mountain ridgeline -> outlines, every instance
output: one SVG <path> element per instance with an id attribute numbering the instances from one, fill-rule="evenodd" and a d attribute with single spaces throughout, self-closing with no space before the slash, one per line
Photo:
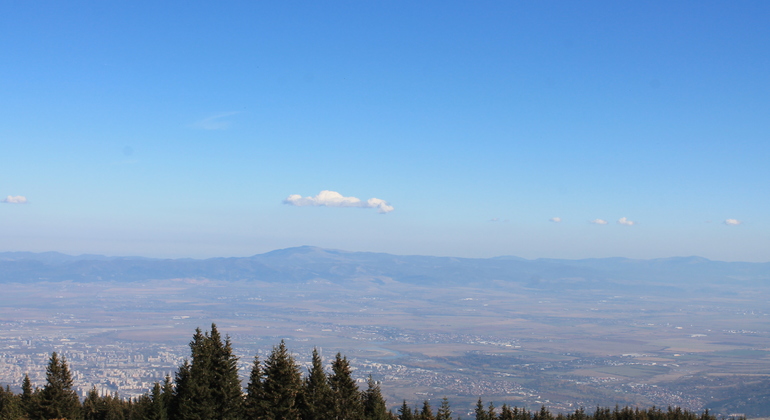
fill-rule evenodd
<path id="1" fill-rule="evenodd" d="M 649 292 L 652 285 L 664 291 L 701 289 L 715 287 L 721 288 L 733 286 L 764 287 L 770 285 L 770 263 L 722 262 L 696 257 L 682 257 L 646 260 L 611 258 L 572 260 L 548 259 L 527 260 L 515 257 L 465 258 L 419 256 L 403 256 L 379 253 L 341 251 L 305 246 L 279 250 L 243 258 L 179 259 L 157 259 L 133 257 L 109 257 L 94 255 L 70 256 L 53 252 L 43 253 L 10 252 L 0 253 L 0 281 L 21 283 L 69 281 L 82 282 L 116 281 L 125 282 L 185 278 L 225 281 L 257 281 L 290 284 L 301 284 L 311 282 L 326 282 L 334 284 L 348 284 L 362 281 L 381 285 L 396 282 L 419 286 L 457 286 L 496 287 L 517 286 L 538 289 L 592 288 L 632 290 L 638 288 Z"/>

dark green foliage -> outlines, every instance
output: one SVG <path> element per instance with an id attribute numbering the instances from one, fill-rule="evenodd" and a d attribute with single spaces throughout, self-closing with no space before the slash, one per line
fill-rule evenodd
<path id="1" fill-rule="evenodd" d="M 452 413 L 448 399 L 445 397 L 443 397 L 441 403 L 436 415 L 436 420 L 451 420 L 452 417 Z"/>
<path id="2" fill-rule="evenodd" d="M 264 380 L 258 357 L 255 356 L 251 371 L 244 403 L 244 417 L 247 419 L 256 419 L 261 417 L 263 409 L 262 407 L 263 393 L 263 382 Z"/>
<path id="3" fill-rule="evenodd" d="M 432 408 L 428 400 L 423 401 L 423 406 L 418 418 L 420 419 L 418 420 L 435 420 L 435 417 L 433 413 Z"/>
<path id="4" fill-rule="evenodd" d="M 40 394 L 33 389 L 29 377 L 26 373 L 22 383 L 21 406 L 22 410 L 26 413 L 28 417 L 33 417 L 32 414 L 37 404 L 36 400 Z"/>
<path id="5" fill-rule="evenodd" d="M 237 358 L 233 355 L 229 337 L 223 342 L 214 323 L 210 333 L 204 334 L 197 328 L 190 345 L 192 362 L 186 361 L 179 369 L 176 380 L 176 390 L 171 412 L 174 420 L 236 420 L 241 418 L 242 402 L 241 389 L 237 371 Z"/>
<path id="6" fill-rule="evenodd" d="M 137 410 L 136 404 L 132 404 L 130 400 L 126 401 L 119 398 L 117 394 L 108 394 L 101 397 L 93 386 L 83 402 L 81 412 L 83 420 L 126 420 L 127 415 L 131 414 L 131 412 Z M 142 415 L 134 417 L 145 419 L 147 417 Z"/>
<path id="7" fill-rule="evenodd" d="M 5 390 L 0 386 L 0 420 L 15 420 L 21 418 L 24 412 L 22 408 L 21 399 L 20 395 L 15 395 L 8 386 Z"/>
<path id="8" fill-rule="evenodd" d="M 367 420 L 390 420 L 390 414 L 387 409 L 386 404 L 381 392 L 380 386 L 370 375 L 367 382 L 368 387 L 363 395 L 364 415 Z"/>
<path id="9" fill-rule="evenodd" d="M 481 398 L 479 398 L 476 405 L 475 412 L 475 419 L 478 420 L 493 420 L 489 417 L 488 413 L 485 409 L 482 401 Z"/>
<path id="10" fill-rule="evenodd" d="M 147 420 L 168 420 L 168 400 L 171 394 L 171 388 L 166 392 L 165 387 L 170 387 L 170 378 L 166 376 L 166 381 L 163 387 L 156 381 L 154 385 L 149 398 L 149 406 L 146 413 Z"/>
<path id="11" fill-rule="evenodd" d="M 495 407 L 493 403 L 490 402 L 488 406 L 487 413 L 487 418 L 490 420 L 498 420 L 498 417 L 495 411 Z"/>
<path id="12" fill-rule="evenodd" d="M 262 386 L 261 419 L 268 420 L 300 420 L 300 413 L 298 397 L 302 389 L 302 384 L 299 369 L 295 361 L 286 348 L 282 340 L 279 346 L 275 347 L 265 362 L 264 379 Z"/>
<path id="13" fill-rule="evenodd" d="M 343 357 L 338 352 L 332 364 L 332 373 L 329 377 L 329 384 L 332 393 L 333 409 L 333 418 L 337 420 L 355 420 L 364 418 L 364 411 L 359 390 L 351 375 L 351 370 L 347 358 Z"/>
<path id="14" fill-rule="evenodd" d="M 101 413 L 100 407 L 101 403 L 101 399 L 95 387 L 92 387 L 89 391 L 84 401 L 83 400 L 82 412 L 84 420 L 98 420 L 102 418 Z"/>
<path id="15" fill-rule="evenodd" d="M 401 420 L 414 420 L 414 417 L 412 411 L 404 399 L 402 406 L 399 409 L 398 414 L 398 419 Z"/>
<path id="16" fill-rule="evenodd" d="M 73 383 L 69 369 L 65 360 L 59 358 L 57 353 L 53 352 L 46 371 L 46 384 L 43 388 L 38 399 L 38 403 L 33 409 L 36 418 L 45 419 L 65 419 L 74 420 L 78 418 L 79 414 L 80 402 L 76 393 L 72 388 Z"/>
<path id="17" fill-rule="evenodd" d="M 326 373 L 323 367 L 323 362 L 316 348 L 314 348 L 312 355 L 312 365 L 307 377 L 304 381 L 304 390 L 301 396 L 301 416 L 303 420 L 329 420 L 333 419 L 333 408 L 332 393 Z"/>

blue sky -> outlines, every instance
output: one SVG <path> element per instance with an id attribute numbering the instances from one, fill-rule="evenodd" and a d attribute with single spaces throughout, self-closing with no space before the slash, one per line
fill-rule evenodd
<path id="1" fill-rule="evenodd" d="M 507 256 L 568 258 L 619 256 L 639 258 L 697 255 L 719 260 L 770 261 L 770 190 L 770 2 L 553 2 L 402 2 L 39 2 L 5 1 L 0 7 L 0 192 L 0 251 L 49 251 L 166 257 L 244 256 L 290 246 L 310 245 L 358 251 L 473 257 Z"/>

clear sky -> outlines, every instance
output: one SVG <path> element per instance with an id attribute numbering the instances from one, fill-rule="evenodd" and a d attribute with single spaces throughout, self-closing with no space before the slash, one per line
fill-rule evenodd
<path id="1" fill-rule="evenodd" d="M 0 251 L 50 251 L 160 257 L 244 256 L 297 245 L 402 254 L 574 258 L 618 256 L 640 258 L 697 255 L 717 260 L 770 261 L 770 1 L 499 1 L 198 2 L 184 1 L 6 1 L 0 2 L 0 236 Z"/>

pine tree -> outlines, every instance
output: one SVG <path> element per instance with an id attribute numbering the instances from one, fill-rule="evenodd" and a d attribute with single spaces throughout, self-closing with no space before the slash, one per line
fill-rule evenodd
<path id="1" fill-rule="evenodd" d="M 128 403 L 121 400 L 116 392 L 115 394 L 111 395 L 106 395 L 103 397 L 104 405 L 104 420 L 125 420 L 125 413 Z"/>
<path id="2" fill-rule="evenodd" d="M 250 378 L 247 387 L 244 405 L 244 418 L 248 420 L 261 418 L 264 410 L 263 397 L 263 380 L 264 380 L 258 356 L 255 356 L 250 374 Z"/>
<path id="3" fill-rule="evenodd" d="M 163 418 L 163 420 L 170 419 L 171 415 L 172 406 L 174 395 L 174 391 L 173 382 L 170 376 L 166 375 L 162 389 L 161 399 L 164 411 L 161 415 Z"/>
<path id="4" fill-rule="evenodd" d="M 363 407 L 360 394 L 357 386 L 351 375 L 351 370 L 347 358 L 343 357 L 338 352 L 332 365 L 332 373 L 329 377 L 329 384 L 332 392 L 333 406 L 333 418 L 337 420 L 355 420 L 363 418 Z"/>
<path id="5" fill-rule="evenodd" d="M 55 351 L 51 357 L 46 372 L 46 384 L 40 393 L 39 404 L 40 411 L 38 416 L 43 419 L 65 419 L 74 420 L 78 418 L 80 402 L 76 393 L 72 388 L 73 383 L 69 369 L 65 360 L 59 359 L 58 355 Z"/>
<path id="6" fill-rule="evenodd" d="M 21 397 L 14 394 L 8 386 L 4 389 L 0 386 L 0 420 L 15 420 L 25 417 L 21 406 Z"/>
<path id="7" fill-rule="evenodd" d="M 198 327 L 190 344 L 192 362 L 185 361 L 177 373 L 176 388 L 171 411 L 175 420 L 235 420 L 240 418 L 242 407 L 242 397 L 237 368 L 237 358 L 233 355 L 229 337 L 223 343 L 215 324 L 212 324 L 211 332 L 204 334 Z"/>
<path id="8" fill-rule="evenodd" d="M 226 336 L 223 342 L 214 324 L 212 324 L 211 333 L 208 337 L 210 347 L 211 366 L 212 376 L 209 384 L 216 414 L 215 419 L 228 420 L 237 420 L 241 419 L 243 399 L 241 384 L 238 375 L 237 363 L 238 359 L 233 353 L 230 338 Z"/>
<path id="9" fill-rule="evenodd" d="M 436 420 L 452 420 L 452 413 L 448 399 L 444 397 L 441 402 L 441 404 L 437 412 Z"/>
<path id="10" fill-rule="evenodd" d="M 157 418 L 154 411 L 152 394 L 155 390 L 155 384 L 160 388 L 159 383 L 156 382 L 153 386 L 153 390 L 133 399 L 129 399 L 124 406 L 126 420 L 156 420 Z"/>
<path id="11" fill-rule="evenodd" d="M 29 376 L 25 374 L 22 384 L 21 405 L 21 409 L 26 415 L 26 417 L 32 419 L 37 417 L 36 409 L 38 406 L 37 400 L 39 396 L 39 391 L 36 389 L 33 390 Z"/>
<path id="12" fill-rule="evenodd" d="M 279 345 L 275 347 L 265 362 L 263 389 L 263 420 L 300 420 L 300 413 L 298 402 L 298 398 L 301 391 L 301 379 L 298 366 L 286 348 L 283 339 Z"/>
<path id="13" fill-rule="evenodd" d="M 405 400 L 404 400 L 402 405 L 399 409 L 398 414 L 399 412 L 398 419 L 401 420 L 414 420 L 413 416 L 412 411 Z"/>
<path id="14" fill-rule="evenodd" d="M 540 411 L 536 413 L 533 417 L 533 420 L 551 420 L 554 418 L 553 417 L 547 408 L 543 405 L 542 404 Z"/>
<path id="15" fill-rule="evenodd" d="M 479 398 L 476 405 L 475 412 L 475 419 L 478 420 L 493 420 L 489 418 L 488 414 L 483 405 L 481 398 Z"/>
<path id="16" fill-rule="evenodd" d="M 495 412 L 495 407 L 494 405 L 491 401 L 488 406 L 487 414 L 487 418 L 490 420 L 498 420 L 498 416 Z"/>
<path id="17" fill-rule="evenodd" d="M 95 387 L 96 386 L 92 386 L 83 402 L 83 408 L 82 413 L 84 420 L 101 420 L 103 416 L 101 410 L 101 399 Z"/>
<path id="18" fill-rule="evenodd" d="M 507 404 L 503 404 L 501 408 L 501 412 L 499 418 L 501 420 L 516 420 L 514 414 L 511 410 L 509 406 Z"/>
<path id="19" fill-rule="evenodd" d="M 382 395 L 379 383 L 373 380 L 372 376 L 370 375 L 367 383 L 368 387 L 363 396 L 364 410 L 364 415 L 367 420 L 390 420 L 390 415 L 387 410 L 386 403 Z"/>
<path id="20" fill-rule="evenodd" d="M 332 410 L 333 404 L 331 398 L 331 391 L 323 365 L 323 360 L 315 347 L 312 354 L 312 365 L 307 377 L 304 382 L 301 404 L 302 420 L 331 420 L 333 415 Z"/>
<path id="21" fill-rule="evenodd" d="M 424 400 L 423 406 L 419 416 L 420 420 L 435 420 L 435 417 L 433 413 L 432 408 L 428 400 Z"/>
<path id="22" fill-rule="evenodd" d="M 166 402 L 166 398 L 164 398 L 164 391 L 159 382 L 155 382 L 149 398 L 149 405 L 147 414 L 148 420 L 167 420 L 168 416 Z"/>
<path id="23" fill-rule="evenodd" d="M 190 374 L 190 364 L 186 358 L 178 369 L 175 375 L 175 385 L 169 409 L 169 417 L 175 420 L 187 418 L 187 414 L 190 410 L 191 391 L 190 390 L 191 381 Z"/>

